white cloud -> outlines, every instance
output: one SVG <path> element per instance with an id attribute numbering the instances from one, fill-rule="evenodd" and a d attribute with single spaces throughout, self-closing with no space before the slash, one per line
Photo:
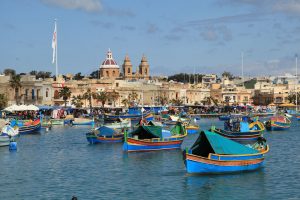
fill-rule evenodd
<path id="1" fill-rule="evenodd" d="M 282 0 L 278 2 L 273 5 L 273 9 L 276 11 L 289 13 L 300 14 L 300 2 L 299 0 L 295 1 L 297 0 L 288 0 L 282 1 Z"/>
<path id="2" fill-rule="evenodd" d="M 82 10 L 88 12 L 98 12 L 102 10 L 102 6 L 100 0 L 41 0 L 41 2 L 46 4 L 53 5 L 67 9 L 77 9 Z"/>

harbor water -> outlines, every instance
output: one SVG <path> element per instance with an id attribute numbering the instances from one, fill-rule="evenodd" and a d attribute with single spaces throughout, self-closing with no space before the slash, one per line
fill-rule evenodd
<path id="1" fill-rule="evenodd" d="M 300 121 L 294 121 L 289 131 L 275 132 L 265 132 L 264 135 L 270 146 L 270 152 L 266 154 L 265 167 L 257 171 L 222 175 L 190 175 L 186 173 L 182 157 L 182 150 L 175 150 L 139 153 L 123 153 L 121 144 L 106 144 L 90 145 L 86 140 L 85 134 L 90 128 L 85 126 L 55 126 L 48 132 L 42 130 L 40 134 L 32 135 L 22 135 L 18 141 L 18 150 L 11 152 L 5 147 L 0 148 L 0 199 L 71 199 L 73 195 L 80 199 L 215 199 L 300 199 L 300 156 L 299 152 L 300 136 Z M 222 123 L 216 119 L 200 119 L 200 125 L 202 129 L 208 129 L 212 124 L 222 128 Z M 188 135 L 181 148 L 190 147 L 198 135 Z"/>

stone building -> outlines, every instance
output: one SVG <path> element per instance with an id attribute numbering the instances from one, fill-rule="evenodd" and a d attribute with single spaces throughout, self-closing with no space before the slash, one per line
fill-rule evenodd
<path id="1" fill-rule="evenodd" d="M 123 70 L 123 75 L 125 80 L 137 80 L 141 79 L 148 80 L 150 79 L 150 69 L 149 64 L 146 57 L 143 55 L 141 62 L 135 73 L 133 71 L 133 67 L 131 63 L 130 59 L 128 55 L 126 55 L 124 61 L 123 66 L 122 64 Z"/>
<path id="2" fill-rule="evenodd" d="M 120 77 L 120 69 L 116 62 L 113 58 L 111 50 L 109 49 L 107 53 L 106 59 L 103 61 L 100 67 L 100 78 L 105 79 L 115 79 Z"/>

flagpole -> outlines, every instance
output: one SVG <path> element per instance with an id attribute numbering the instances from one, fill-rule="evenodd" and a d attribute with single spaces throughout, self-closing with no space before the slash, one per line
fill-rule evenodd
<path id="1" fill-rule="evenodd" d="M 57 39 L 57 34 L 58 36 L 57 31 L 57 19 L 55 19 L 56 34 L 56 47 L 55 51 L 56 49 L 55 55 L 56 53 L 55 57 L 56 55 L 56 81 L 58 81 L 58 58 L 57 60 L 58 56 L 57 58 L 58 52 L 57 54 L 58 50 L 57 42 L 58 44 Z"/>

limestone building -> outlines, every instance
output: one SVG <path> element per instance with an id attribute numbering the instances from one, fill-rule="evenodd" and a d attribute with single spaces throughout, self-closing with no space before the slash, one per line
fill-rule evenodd
<path id="1" fill-rule="evenodd" d="M 100 67 L 100 78 L 105 79 L 115 79 L 120 77 L 120 69 L 119 67 L 113 58 L 111 50 L 109 49 L 107 53 L 106 59 L 103 61 Z"/>
<path id="2" fill-rule="evenodd" d="M 140 64 L 137 69 L 135 73 L 134 73 L 132 68 L 133 68 L 129 57 L 130 56 L 126 55 L 124 61 L 123 66 L 122 64 L 123 70 L 123 75 L 125 80 L 135 80 L 142 79 L 149 80 L 150 78 L 150 74 L 149 67 L 150 69 L 146 56 L 145 58 L 144 54 L 141 60 Z"/>

